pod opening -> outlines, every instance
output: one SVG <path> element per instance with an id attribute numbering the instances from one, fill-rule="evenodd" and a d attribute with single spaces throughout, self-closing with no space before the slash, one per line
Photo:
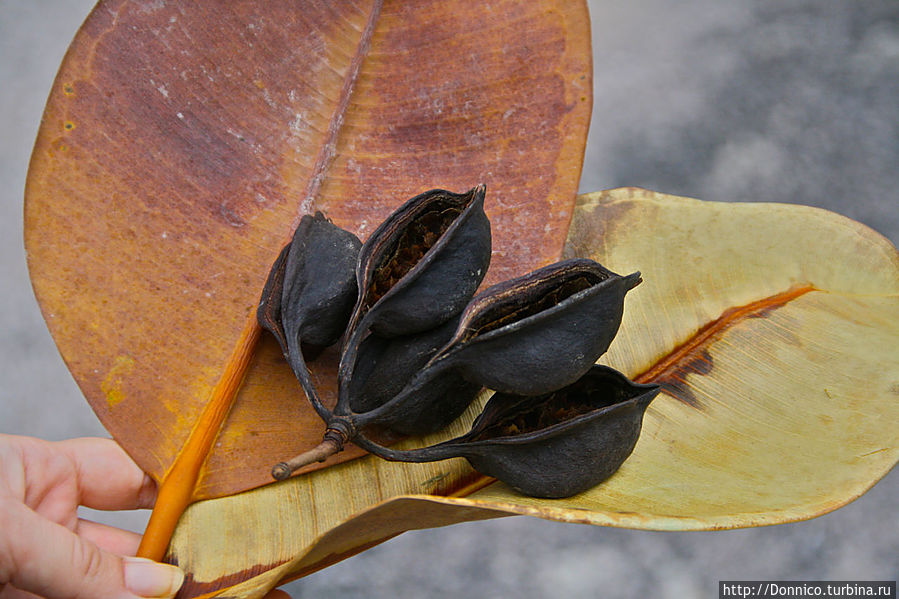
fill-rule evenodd
<path id="1" fill-rule="evenodd" d="M 472 196 L 468 195 L 460 197 L 443 196 L 427 204 L 424 210 L 412 216 L 410 224 L 406 227 L 401 235 L 385 248 L 375 266 L 370 286 L 365 299 L 364 306 L 367 310 L 382 297 L 404 276 L 415 267 L 457 219 L 471 201 Z"/>
<path id="2" fill-rule="evenodd" d="M 479 314 L 467 324 L 467 333 L 463 340 L 482 335 L 517 321 L 530 317 L 553 307 L 579 292 L 596 285 L 610 277 L 608 273 L 592 270 L 588 271 L 574 270 L 569 272 L 562 271 L 551 281 L 535 290 L 535 294 L 507 294 L 489 308 Z"/>
<path id="3" fill-rule="evenodd" d="M 550 427 L 564 423 L 591 412 L 625 402 L 634 396 L 633 390 L 624 385 L 616 384 L 606 376 L 595 377 L 585 376 L 575 383 L 553 393 L 532 397 L 526 397 L 501 409 L 494 422 L 486 426 L 472 437 L 470 441 L 483 441 L 535 433 Z"/>

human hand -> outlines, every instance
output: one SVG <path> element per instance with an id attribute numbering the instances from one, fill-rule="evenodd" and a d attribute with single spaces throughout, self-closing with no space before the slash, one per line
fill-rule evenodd
<path id="1" fill-rule="evenodd" d="M 113 440 L 92 438 L 48 442 L 33 438 L 0 434 L 0 599 L 20 599 L 42 597 L 49 599 L 124 599 L 173 597 L 183 582 L 184 574 L 176 567 L 134 557 L 141 537 L 132 532 L 78 518 L 78 505 L 104 510 L 151 508 L 156 498 L 156 485 Z M 266 599 L 290 597 L 281 591 L 273 591 Z"/>
<path id="2" fill-rule="evenodd" d="M 183 580 L 183 573 L 176 567 L 124 556 L 134 556 L 141 538 L 135 533 L 77 518 L 78 505 L 105 510 L 152 508 L 157 487 L 114 441 L 105 439 L 75 439 L 53 443 L 27 437 L 0 435 L 0 599 L 35 597 L 83 599 L 96 598 L 174 597 Z"/>

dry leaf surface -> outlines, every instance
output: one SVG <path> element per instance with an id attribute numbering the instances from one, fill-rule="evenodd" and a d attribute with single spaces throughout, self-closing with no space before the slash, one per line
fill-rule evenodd
<path id="1" fill-rule="evenodd" d="M 244 494 L 195 504 L 186 514 L 172 544 L 172 557 L 192 572 L 184 597 L 216 592 L 229 597 L 260 597 L 282 578 L 307 574 L 407 530 L 521 513 L 561 521 L 661 530 L 705 530 L 772 524 L 815 517 L 857 498 L 892 468 L 899 455 L 899 401 L 899 255 L 887 240 L 856 222 L 823 210 L 791 205 L 709 203 L 633 189 L 619 189 L 580 197 L 565 253 L 593 257 L 619 273 L 640 269 L 646 282 L 628 296 L 621 331 L 603 361 L 639 379 L 659 382 L 665 389 L 647 411 L 642 435 L 630 460 L 605 484 L 569 499 L 541 500 L 523 497 L 499 483 L 478 479 L 462 460 L 430 464 L 393 464 L 369 457 Z M 474 407 L 444 437 L 466 429 Z M 453 492 L 467 497 L 439 497 Z"/>
<path id="2" fill-rule="evenodd" d="M 252 317 L 269 268 L 302 214 L 318 210 L 365 238 L 389 212 L 414 194 L 436 186 L 458 191 L 486 182 L 495 251 L 490 276 L 493 282 L 555 260 L 562 249 L 576 191 L 591 106 L 589 24 L 585 4 L 556 1 L 471 3 L 449 11 L 446 3 L 367 0 L 359 3 L 312 1 L 302 6 L 255 1 L 193 4 L 103 0 L 94 9 L 72 44 L 53 86 L 32 158 L 26 191 L 25 236 L 32 284 L 49 327 L 70 370 L 104 425 L 146 471 L 163 482 L 214 394 L 241 387 L 223 430 L 200 431 L 216 443 L 196 486 L 186 491 L 196 498 L 226 495 L 267 483 L 272 463 L 317 444 L 323 430 L 272 339 L 259 335 Z M 319 360 L 314 371 L 325 399 L 333 400 L 334 352 Z M 223 373 L 241 359 L 248 361 L 245 379 L 223 380 Z M 351 448 L 332 462 L 358 456 Z"/>

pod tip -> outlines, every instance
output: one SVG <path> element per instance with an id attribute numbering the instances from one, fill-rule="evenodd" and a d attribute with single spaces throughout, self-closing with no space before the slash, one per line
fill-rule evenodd
<path id="1" fill-rule="evenodd" d="M 630 274 L 625 277 L 625 281 L 627 286 L 627 289 L 630 290 L 634 288 L 643 282 L 640 271 L 635 272 Z"/>
<path id="2" fill-rule="evenodd" d="M 646 384 L 646 390 L 638 399 L 638 404 L 645 406 L 647 406 L 657 397 L 661 390 L 661 386 L 657 384 L 651 383 L 653 384 Z"/>

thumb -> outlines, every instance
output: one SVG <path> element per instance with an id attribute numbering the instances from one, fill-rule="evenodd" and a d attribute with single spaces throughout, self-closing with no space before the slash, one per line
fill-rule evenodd
<path id="1" fill-rule="evenodd" d="M 176 567 L 137 558 L 123 558 L 104 551 L 60 525 L 43 518 L 23 504 L 0 499 L 0 589 L 5 582 L 18 589 L 36 594 L 47 599 L 87 599 L 101 597 L 113 599 L 156 598 L 173 597 L 183 581 L 183 573 Z"/>

